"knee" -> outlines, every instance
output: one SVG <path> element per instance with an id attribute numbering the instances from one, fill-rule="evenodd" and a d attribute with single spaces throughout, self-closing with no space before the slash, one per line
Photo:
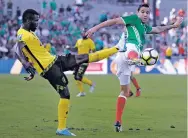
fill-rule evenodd
<path id="1" fill-rule="evenodd" d="M 129 97 L 129 94 L 130 88 L 129 84 L 125 85 L 121 85 L 121 94 L 119 94 L 127 97 Z"/>
<path id="2" fill-rule="evenodd" d="M 128 91 L 126 94 L 125 92 L 125 97 L 129 97 L 130 95 Z"/>
<path id="3" fill-rule="evenodd" d="M 129 95 L 129 90 L 125 91 L 121 91 L 120 95 L 127 97 L 129 97 L 130 93 Z"/>
<path id="4" fill-rule="evenodd" d="M 131 51 L 127 54 L 127 55 L 129 59 L 137 59 L 139 55 L 137 54 L 139 53 L 133 50 Z"/>
<path id="5" fill-rule="evenodd" d="M 64 89 L 59 92 L 60 98 L 69 99 L 70 99 L 70 95 L 68 87 L 65 87 Z"/>

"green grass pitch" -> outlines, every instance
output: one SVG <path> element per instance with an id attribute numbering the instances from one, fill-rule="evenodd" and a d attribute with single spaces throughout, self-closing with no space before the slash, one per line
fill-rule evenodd
<path id="1" fill-rule="evenodd" d="M 87 76 L 91 79 L 96 82 L 97 86 L 94 94 L 88 92 L 86 97 L 76 98 L 77 90 L 73 76 L 69 76 L 69 86 L 71 94 L 71 105 L 68 120 L 68 127 L 72 129 L 71 131 L 75 133 L 78 138 L 186 138 L 187 132 L 187 101 L 186 88 L 187 83 L 186 76 L 144 75 L 140 75 L 136 76 L 142 88 L 142 96 L 138 98 L 134 97 L 128 99 L 127 105 L 123 117 L 124 122 L 123 127 L 124 131 L 121 133 L 115 133 L 113 127 L 115 116 L 115 106 L 117 97 L 119 93 L 119 83 L 117 78 L 113 75 L 107 75 L 105 76 L 102 75 L 98 76 Z M 0 75 L 0 138 L 58 138 L 61 136 L 56 136 L 55 133 L 57 125 L 57 107 L 59 99 L 58 95 L 48 83 L 48 82 L 38 76 L 33 80 L 29 82 L 24 81 L 22 76 Z M 85 92 L 89 90 L 89 86 L 85 86 Z M 136 91 L 133 87 L 132 90 Z"/>

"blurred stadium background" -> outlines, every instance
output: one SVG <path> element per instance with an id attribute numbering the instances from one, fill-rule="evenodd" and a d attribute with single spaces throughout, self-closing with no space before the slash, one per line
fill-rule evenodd
<path id="1" fill-rule="evenodd" d="M 13 60 L 5 61 L 8 59 L 14 59 L 15 56 L 12 48 L 16 40 L 16 31 L 21 25 L 21 15 L 26 8 L 33 8 L 40 12 L 41 14 L 40 26 L 36 32 L 41 39 L 43 43 L 50 43 L 52 47 L 51 48 L 56 50 L 57 54 L 63 54 L 65 45 L 69 45 L 74 46 L 77 39 L 81 37 L 81 28 L 85 27 L 89 28 L 99 23 L 109 19 L 124 15 L 129 15 L 135 13 L 139 4 L 144 2 L 150 4 L 152 10 L 150 18 L 150 25 L 164 25 L 173 23 L 176 16 L 181 16 L 185 18 L 182 26 L 178 29 L 174 29 L 156 36 L 150 35 L 147 36 L 147 40 L 146 47 L 154 47 L 160 54 L 160 62 L 153 69 L 149 70 L 151 73 L 180 74 L 187 74 L 187 34 L 188 30 L 187 23 L 187 5 L 186 0 L 67 0 L 31 0 L 27 1 L 21 0 L 0 0 L 0 64 L 3 68 L 1 66 L 0 72 L 5 73 L 9 73 L 11 64 L 13 66 Z M 101 29 L 99 32 L 94 35 L 93 39 L 98 49 L 114 46 L 119 40 L 122 30 L 122 26 L 113 26 L 113 27 Z M 111 73 L 110 65 L 111 65 L 111 61 L 109 58 L 105 69 L 107 73 Z M 138 68 L 136 73 L 147 73 L 147 70 Z"/>
<path id="2" fill-rule="evenodd" d="M 58 96 L 52 92 L 53 90 L 47 82 L 37 76 L 29 83 L 25 82 L 22 75 L 17 76 L 9 74 L 16 74 L 25 73 L 21 64 L 17 61 L 12 48 L 16 40 L 16 32 L 21 25 L 21 16 L 24 10 L 28 8 L 33 8 L 41 13 L 40 25 L 36 33 L 41 39 L 43 43 L 50 43 L 53 51 L 58 54 L 64 54 L 64 49 L 67 45 L 74 46 L 77 39 L 81 37 L 81 28 L 85 27 L 89 28 L 97 24 L 106 20 L 124 15 L 129 15 L 135 13 L 139 4 L 144 2 L 150 4 L 152 11 L 150 17 L 150 25 L 164 25 L 173 23 L 176 16 L 180 16 L 184 17 L 184 22 L 180 28 L 171 30 L 154 36 L 148 34 L 147 39 L 146 47 L 154 47 L 160 53 L 160 59 L 156 65 L 148 67 L 136 67 L 135 73 L 142 88 L 143 94 L 139 99 L 133 97 L 129 102 L 125 115 L 126 119 L 125 132 L 120 134 L 114 133 L 112 128 L 114 117 L 116 98 L 119 92 L 119 84 L 117 78 L 113 75 L 116 71 L 116 64 L 113 62 L 114 56 L 94 64 L 90 64 L 87 70 L 87 74 L 95 74 L 88 77 L 97 83 L 96 93 L 89 94 L 83 99 L 76 98 L 77 90 L 73 77 L 69 76 L 70 81 L 69 85 L 72 97 L 72 104 L 69 119 L 69 124 L 73 131 L 82 138 L 102 138 L 106 137 L 111 138 L 117 137 L 142 138 L 185 138 L 187 135 L 186 87 L 187 83 L 187 35 L 188 31 L 187 22 L 187 0 L 0 0 L 0 137 L 5 138 L 56 138 L 54 134 L 57 123 L 56 119 L 57 111 L 56 106 L 58 103 Z M 114 46 L 118 41 L 122 31 L 122 26 L 115 26 L 102 29 L 93 36 L 94 43 L 98 49 Z M 72 74 L 72 72 L 67 72 L 67 74 Z M 129 131 L 131 127 L 133 130 Z"/>

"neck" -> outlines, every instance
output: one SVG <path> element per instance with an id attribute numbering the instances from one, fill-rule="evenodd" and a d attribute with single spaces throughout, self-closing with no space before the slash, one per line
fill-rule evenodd
<path id="1" fill-rule="evenodd" d="M 23 24 L 22 27 L 24 30 L 30 31 L 27 26 Z"/>

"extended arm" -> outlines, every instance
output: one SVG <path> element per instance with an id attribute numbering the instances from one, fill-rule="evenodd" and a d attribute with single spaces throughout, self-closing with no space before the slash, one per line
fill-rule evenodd
<path id="1" fill-rule="evenodd" d="M 87 31 L 86 34 L 87 37 L 91 37 L 93 33 L 97 31 L 101 28 L 114 25 L 116 24 L 120 24 L 124 25 L 124 23 L 121 17 L 113 19 L 111 19 L 97 25 Z"/>
<path id="2" fill-rule="evenodd" d="M 94 27 L 97 31 L 98 30 L 101 28 L 114 25 L 116 24 L 120 24 L 124 25 L 124 23 L 121 17 L 118 18 L 112 19 L 111 19 L 99 24 Z"/>
<path id="3" fill-rule="evenodd" d="M 183 20 L 183 18 L 179 17 L 178 16 L 175 23 L 171 25 L 161 26 L 152 27 L 151 33 L 150 31 L 149 33 L 153 34 L 157 34 L 162 32 L 165 31 L 169 30 L 173 28 L 178 28 L 181 24 Z"/>
<path id="4" fill-rule="evenodd" d="M 173 25 L 167 25 L 165 26 L 160 26 L 152 27 L 152 31 L 149 33 L 153 34 L 156 34 L 169 30 L 173 28 L 177 28 Z"/>
<path id="5" fill-rule="evenodd" d="M 28 61 L 24 55 L 24 53 L 22 51 L 23 47 L 24 49 L 25 44 L 21 42 L 17 42 L 19 43 L 16 43 L 15 48 L 15 52 L 18 59 L 22 64 L 27 72 L 29 73 L 29 76 L 28 77 L 24 77 L 26 81 L 27 80 L 28 81 L 34 78 L 35 72 L 35 70 L 30 62 L 28 62 Z"/>
<path id="6" fill-rule="evenodd" d="M 24 67 L 27 66 L 28 62 L 22 51 L 22 49 L 23 49 L 25 45 L 21 42 L 17 42 L 19 43 L 16 43 L 15 48 L 16 57 L 17 57 L 20 62 L 21 62 Z"/>

